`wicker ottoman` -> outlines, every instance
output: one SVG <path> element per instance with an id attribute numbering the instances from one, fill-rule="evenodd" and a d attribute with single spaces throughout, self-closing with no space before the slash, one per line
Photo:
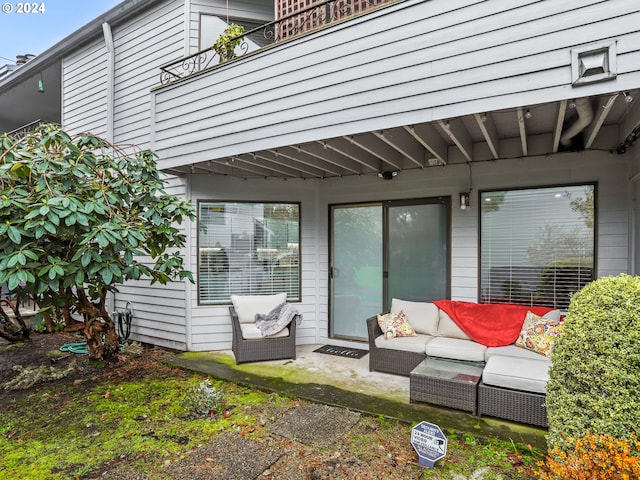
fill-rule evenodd
<path id="1" fill-rule="evenodd" d="M 513 390 L 487 385 L 480 383 L 478 389 L 478 414 L 496 417 L 521 423 L 529 424 L 544 427 L 548 427 L 547 414 L 545 404 L 546 395 L 542 394 Z"/>
<path id="2" fill-rule="evenodd" d="M 483 374 L 483 379 L 478 388 L 478 415 L 486 415 L 544 427 L 548 426 L 545 402 L 546 384 L 548 380 L 548 370 L 551 364 L 550 360 L 543 358 L 538 360 L 495 355 L 488 359 Z"/>
<path id="3" fill-rule="evenodd" d="M 477 402 L 477 385 L 481 378 L 483 367 L 477 364 L 436 358 L 427 358 L 410 372 L 410 401 L 428 403 L 468 411 L 475 414 Z"/>

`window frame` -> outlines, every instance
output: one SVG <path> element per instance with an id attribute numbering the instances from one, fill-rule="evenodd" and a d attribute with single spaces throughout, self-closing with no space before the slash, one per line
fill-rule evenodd
<path id="1" fill-rule="evenodd" d="M 591 276 L 591 280 L 598 278 L 597 272 L 598 266 L 598 183 L 594 181 L 589 182 L 584 182 L 553 184 L 534 186 L 525 186 L 500 188 L 484 189 L 478 191 L 478 268 L 477 283 L 478 303 L 484 303 L 483 286 L 483 213 L 482 205 L 484 194 L 499 192 L 509 192 L 529 190 L 538 190 L 579 187 L 591 187 L 593 190 L 593 224 L 592 228 L 593 238 L 592 271 Z M 565 311 L 568 307 L 560 309 Z M 553 308 L 560 308 L 555 306 L 555 301 Z"/>
<path id="2" fill-rule="evenodd" d="M 293 297 L 287 294 L 287 302 L 302 302 L 302 247 L 301 243 L 302 237 L 302 204 L 298 201 L 262 201 L 258 200 L 254 201 L 215 199 L 198 199 L 196 209 L 196 265 L 197 277 L 196 284 L 197 306 L 223 306 L 231 304 L 230 298 L 222 300 L 203 301 L 201 297 L 201 246 L 200 229 L 202 224 L 201 219 L 201 206 L 207 204 L 223 205 L 226 211 L 230 206 L 243 205 L 292 205 L 297 207 L 298 213 L 297 217 L 298 223 L 297 260 L 297 276 L 298 280 L 297 287 L 297 296 Z M 253 292 L 232 291 L 228 295 L 256 295 L 261 294 Z M 251 216 L 251 222 L 257 217 Z M 215 228 L 215 224 L 209 224 Z"/>

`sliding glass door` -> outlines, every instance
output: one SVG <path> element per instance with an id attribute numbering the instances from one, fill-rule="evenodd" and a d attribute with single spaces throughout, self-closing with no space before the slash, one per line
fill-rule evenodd
<path id="1" fill-rule="evenodd" d="M 383 205 L 366 205 L 332 207 L 332 264 L 330 270 L 331 284 L 332 288 L 330 333 L 331 337 L 360 339 L 367 337 L 365 319 L 383 309 Z"/>
<path id="2" fill-rule="evenodd" d="M 388 238 L 386 251 L 388 262 L 387 302 L 386 306 L 390 305 L 391 298 L 399 298 L 412 301 L 429 301 L 448 298 L 449 290 L 449 271 L 448 210 L 443 202 L 418 204 L 392 205 L 388 206 Z"/>
<path id="3" fill-rule="evenodd" d="M 388 308 L 392 297 L 415 301 L 430 301 L 449 297 L 449 199 L 437 198 L 408 201 L 383 202 L 367 204 L 332 206 L 331 211 L 331 248 L 330 283 L 331 292 L 330 337 L 361 340 L 367 337 L 365 319 Z"/>

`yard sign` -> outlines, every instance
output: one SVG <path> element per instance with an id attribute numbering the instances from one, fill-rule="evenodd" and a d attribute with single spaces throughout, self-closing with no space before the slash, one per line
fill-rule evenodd
<path id="1" fill-rule="evenodd" d="M 429 468 L 433 468 L 437 460 L 441 459 L 446 455 L 447 445 L 447 440 L 439 426 L 423 421 L 412 428 L 411 439 L 411 443 L 415 450 L 419 456 L 419 464 Z"/>

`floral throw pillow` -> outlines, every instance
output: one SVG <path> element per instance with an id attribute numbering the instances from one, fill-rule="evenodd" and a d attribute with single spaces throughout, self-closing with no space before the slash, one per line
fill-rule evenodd
<path id="1" fill-rule="evenodd" d="M 555 346 L 555 341 L 562 328 L 562 322 L 554 319 L 547 319 L 536 315 L 529 311 L 525 318 L 522 329 L 516 343 L 517 346 L 534 351 L 545 356 L 550 357 Z"/>
<path id="2" fill-rule="evenodd" d="M 377 314 L 378 323 L 384 335 L 385 340 L 397 337 L 417 336 L 406 315 L 403 311 L 395 313 L 388 313 L 383 315 Z"/>

